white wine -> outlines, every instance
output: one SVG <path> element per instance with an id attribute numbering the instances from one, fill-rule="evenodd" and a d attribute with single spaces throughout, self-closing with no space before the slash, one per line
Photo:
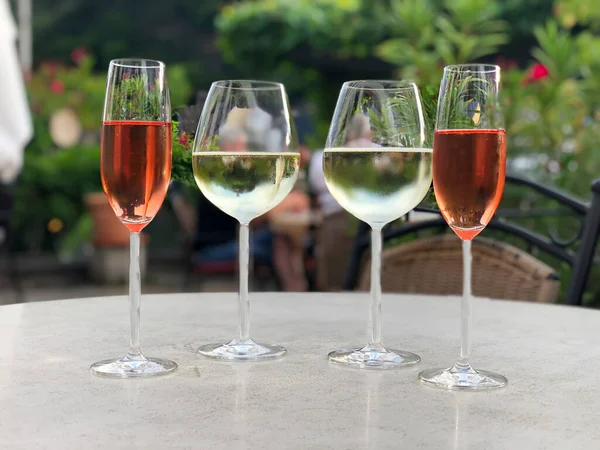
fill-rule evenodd
<path id="1" fill-rule="evenodd" d="M 193 173 L 198 186 L 206 198 L 224 212 L 243 223 L 248 223 L 253 219 L 265 213 L 281 202 L 291 191 L 299 174 L 300 153 L 245 152 L 195 152 L 192 157 Z"/>
<path id="2" fill-rule="evenodd" d="M 419 204 L 425 196 L 431 185 L 432 179 L 432 150 L 424 148 L 333 148 L 324 150 L 323 169 L 328 189 L 341 206 L 356 217 L 372 226 L 380 227 L 403 216 Z"/>

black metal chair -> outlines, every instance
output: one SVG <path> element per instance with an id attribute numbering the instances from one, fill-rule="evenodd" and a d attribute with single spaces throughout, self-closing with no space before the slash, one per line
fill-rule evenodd
<path id="1" fill-rule="evenodd" d="M 15 293 L 17 303 L 23 302 L 23 292 L 17 262 L 12 244 L 12 234 L 11 223 L 14 200 L 14 187 L 0 184 L 0 251 L 4 255 L 5 259 L 8 277 Z"/>
<path id="2" fill-rule="evenodd" d="M 499 209 L 494 218 L 485 229 L 496 230 L 514 237 L 528 245 L 528 251 L 536 249 L 569 265 L 572 271 L 565 295 L 565 304 L 582 305 L 582 303 L 594 257 L 597 238 L 600 230 L 600 178 L 591 185 L 592 199 L 590 203 L 583 202 L 557 190 L 517 176 L 507 175 L 506 180 L 507 185 L 525 187 L 547 199 L 553 200 L 560 205 L 558 209 L 534 208 L 525 212 L 518 209 Z M 514 219 L 545 217 L 552 216 L 560 216 L 571 215 L 579 221 L 577 233 L 569 239 L 563 240 L 550 229 L 546 236 L 514 223 Z M 370 245 L 370 239 L 367 226 L 363 225 L 356 235 L 354 246 L 343 289 L 354 290 L 358 284 L 363 255 Z M 442 216 L 430 219 L 406 223 L 399 226 L 384 229 L 384 242 L 429 229 L 447 230 L 447 225 Z M 439 214 L 439 210 L 431 208 L 415 208 L 419 211 Z"/>

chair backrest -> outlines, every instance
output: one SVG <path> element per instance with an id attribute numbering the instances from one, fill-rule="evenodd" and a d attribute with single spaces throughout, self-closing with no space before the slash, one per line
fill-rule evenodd
<path id="1" fill-rule="evenodd" d="M 552 268 L 516 247 L 485 238 L 478 238 L 472 242 L 473 276 L 472 287 L 473 295 L 497 299 L 518 300 L 538 302 L 556 302 L 560 286 L 556 273 Z M 383 253 L 382 288 L 387 292 L 428 294 L 435 295 L 460 295 L 462 291 L 462 252 L 460 240 L 453 234 L 447 234 L 442 236 L 428 237 L 387 249 Z M 365 260 L 358 286 L 359 290 L 368 290 L 370 283 L 370 260 Z"/>
<path id="2" fill-rule="evenodd" d="M 591 270 L 600 226 L 600 180 L 596 180 L 591 186 L 592 198 L 591 203 L 583 202 L 553 188 L 542 185 L 531 180 L 512 175 L 507 175 L 506 184 L 525 189 L 543 200 L 550 200 L 558 205 L 558 208 L 544 208 L 546 201 L 535 201 L 533 207 L 525 211 L 518 209 L 499 209 L 491 222 L 487 225 L 486 229 L 498 231 L 504 235 L 513 237 L 527 245 L 527 251 L 535 249 L 559 261 L 565 263 L 573 269 L 566 287 L 564 302 L 573 305 L 581 305 Z M 518 219 L 527 219 L 538 223 L 540 218 L 553 216 L 557 217 L 572 216 L 579 222 L 579 228 L 572 238 L 564 240 L 556 236 L 555 232 L 550 228 L 544 233 L 526 228 L 514 221 Z M 447 225 L 437 209 L 427 208 L 415 208 L 418 210 L 437 214 L 432 219 L 407 223 L 395 228 L 384 229 L 384 242 L 428 229 L 447 230 Z M 362 258 L 370 245 L 368 233 L 364 230 L 356 234 L 354 247 L 347 273 L 344 289 L 352 290 L 358 285 Z M 473 240 L 474 244 L 482 237 Z"/>
<path id="3" fill-rule="evenodd" d="M 350 228 L 352 216 L 345 211 L 340 211 L 326 216 L 319 227 L 316 231 L 315 255 L 317 275 L 316 273 L 317 285 L 321 290 L 330 291 L 339 291 L 343 286 L 346 274 L 346 266 L 345 262 L 349 260 L 352 251 L 354 240 L 354 233 Z"/>
<path id="4" fill-rule="evenodd" d="M 193 240 L 197 225 L 197 215 L 194 205 L 190 202 L 185 193 L 183 187 L 176 182 L 171 182 L 167 198 L 173 211 L 181 230 L 183 233 L 185 241 L 189 244 Z"/>

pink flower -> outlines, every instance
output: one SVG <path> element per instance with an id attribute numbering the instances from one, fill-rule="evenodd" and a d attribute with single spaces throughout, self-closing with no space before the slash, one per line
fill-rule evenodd
<path id="1" fill-rule="evenodd" d="M 545 79 L 549 76 L 549 70 L 544 65 L 540 63 L 535 63 L 531 68 L 525 81 L 526 83 L 535 82 Z"/>
<path id="2" fill-rule="evenodd" d="M 58 94 L 62 93 L 64 90 L 64 84 L 62 81 L 55 79 L 50 84 L 50 89 L 53 93 Z"/>
<path id="3" fill-rule="evenodd" d="M 187 135 L 186 134 L 182 134 L 179 140 L 180 143 L 182 144 L 186 144 L 188 141 Z"/>
<path id="4" fill-rule="evenodd" d="M 88 54 L 88 53 L 85 49 L 81 47 L 76 47 L 71 53 L 71 58 L 74 63 L 78 65 L 83 61 Z"/>

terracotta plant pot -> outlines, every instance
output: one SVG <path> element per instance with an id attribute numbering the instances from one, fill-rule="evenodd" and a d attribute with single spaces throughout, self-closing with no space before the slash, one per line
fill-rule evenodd
<path id="1" fill-rule="evenodd" d="M 95 251 L 91 263 L 91 271 L 93 278 L 100 282 L 107 283 L 114 283 L 127 281 L 128 277 L 129 251 L 129 243 L 130 235 L 129 231 L 116 216 L 104 192 L 87 194 L 83 199 L 92 217 L 94 228 L 94 233 L 92 241 Z M 140 260 L 140 268 L 143 277 L 146 270 L 147 260 L 146 246 L 150 237 L 142 232 Z"/>
<path id="2" fill-rule="evenodd" d="M 129 231 L 116 216 L 106 196 L 103 192 L 88 193 L 84 198 L 85 203 L 92 217 L 94 225 L 94 234 L 92 242 L 95 248 L 126 247 L 129 245 Z"/>

